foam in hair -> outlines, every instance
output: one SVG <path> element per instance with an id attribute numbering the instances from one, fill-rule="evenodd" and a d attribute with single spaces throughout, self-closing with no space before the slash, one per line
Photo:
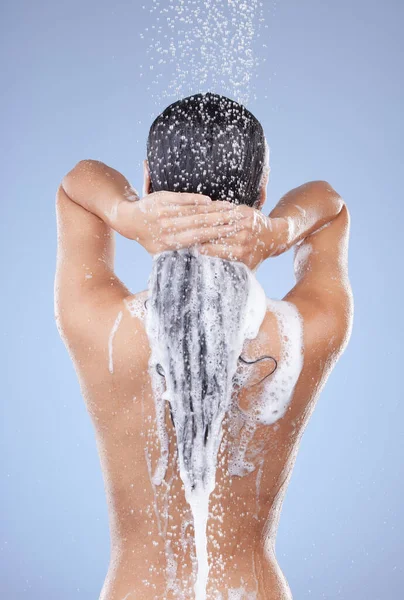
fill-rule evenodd
<path id="1" fill-rule="evenodd" d="M 154 257 L 152 272 L 149 281 L 149 293 L 147 306 L 146 329 L 151 346 L 150 367 L 155 400 L 157 421 L 161 450 L 160 460 L 153 477 L 154 486 L 161 484 L 167 469 L 169 448 L 165 422 L 165 401 L 169 403 L 176 434 L 180 475 L 184 485 L 186 499 L 193 513 L 196 553 L 198 567 L 195 589 L 195 600 L 205 600 L 209 569 L 207 547 L 207 527 L 210 495 L 214 489 L 218 449 L 222 438 L 222 421 L 230 406 L 233 380 L 245 338 L 256 338 L 266 311 L 266 300 L 264 292 L 252 273 L 245 265 L 199 254 L 196 249 L 163 252 Z M 165 389 L 162 394 L 162 379 L 165 379 Z"/>

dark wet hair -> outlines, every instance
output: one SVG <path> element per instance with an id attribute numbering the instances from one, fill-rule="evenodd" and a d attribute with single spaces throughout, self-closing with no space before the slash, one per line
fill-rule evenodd
<path id="1" fill-rule="evenodd" d="M 259 199 L 266 154 L 266 145 L 264 132 L 262 126 L 255 116 L 242 105 L 226 97 L 211 93 L 206 93 L 187 97 L 168 106 L 155 120 L 151 126 L 147 144 L 147 155 L 150 172 L 152 191 L 170 191 L 200 193 L 208 196 L 215 200 L 226 200 L 255 207 Z"/>
<path id="2" fill-rule="evenodd" d="M 200 449 L 209 445 L 216 453 L 221 436 L 218 427 L 218 417 L 229 406 L 238 357 L 236 353 L 238 335 L 243 323 L 249 292 L 249 270 L 244 264 L 199 254 L 195 248 L 160 253 L 154 257 L 147 302 L 148 322 L 147 329 L 152 348 L 151 368 L 153 373 L 165 378 L 173 423 L 175 427 L 180 463 L 192 488 L 208 485 L 211 474 L 210 465 L 200 460 Z M 259 122 L 245 107 L 227 98 L 209 93 L 192 96 L 169 106 L 152 124 L 147 146 L 152 192 L 161 190 L 202 193 L 214 199 L 226 199 L 238 204 L 255 205 L 259 198 L 266 153 L 264 132 Z"/>

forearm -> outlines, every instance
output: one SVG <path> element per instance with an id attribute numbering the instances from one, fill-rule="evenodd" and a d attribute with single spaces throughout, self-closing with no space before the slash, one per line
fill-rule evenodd
<path id="1" fill-rule="evenodd" d="M 137 193 L 126 178 L 119 172 L 103 163 L 95 160 L 82 160 L 62 179 L 62 186 L 68 196 L 75 202 L 90 212 L 96 215 L 112 227 L 116 228 L 116 220 L 118 209 L 118 205 L 123 201 L 132 201 L 138 199 Z"/>
<path id="2" fill-rule="evenodd" d="M 315 181 L 307 183 L 292 190 L 282 197 L 276 206 L 269 215 L 270 219 L 281 219 L 278 223 L 279 238 L 271 256 L 275 256 L 284 252 L 311 234 L 335 219 L 343 208 L 344 202 L 337 192 L 327 183 L 323 181 Z"/>

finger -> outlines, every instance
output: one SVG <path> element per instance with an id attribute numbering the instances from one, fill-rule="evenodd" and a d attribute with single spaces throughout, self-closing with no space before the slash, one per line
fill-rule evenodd
<path id="1" fill-rule="evenodd" d="M 194 245 L 204 243 L 223 237 L 234 234 L 237 230 L 237 224 L 226 225 L 222 225 L 191 230 L 186 231 L 175 234 L 167 235 L 164 240 L 169 248 L 173 248 L 190 247 Z"/>
<path id="2" fill-rule="evenodd" d="M 236 231 L 233 233 L 227 235 L 223 243 L 228 246 L 244 246 L 247 240 L 245 235 L 246 231 L 245 229 L 241 229 Z M 217 244 L 221 244 L 221 239 L 216 239 L 211 243 Z M 201 247 L 205 247 L 204 243 Z"/>
<path id="3" fill-rule="evenodd" d="M 227 247 L 232 247 L 233 249 L 239 249 L 242 255 L 251 257 L 264 255 L 266 248 L 265 242 L 255 236 L 247 229 L 242 229 L 242 230 L 231 235 L 227 236 L 225 240 L 217 240 L 211 243 L 216 245 L 222 243 Z M 207 244 L 201 244 L 200 248 L 201 254 Z"/>
<path id="4" fill-rule="evenodd" d="M 241 220 L 242 216 L 238 213 L 234 211 L 227 211 L 214 212 L 203 214 L 184 216 L 172 218 L 164 218 L 160 220 L 160 225 L 163 231 L 172 232 L 178 232 L 186 230 L 191 230 L 199 228 L 229 224 L 235 223 Z"/>
<path id="5" fill-rule="evenodd" d="M 203 214 L 211 212 L 223 212 L 235 210 L 235 205 L 229 202 L 221 201 L 212 201 L 205 205 L 192 204 L 188 205 L 172 203 L 168 204 L 166 203 L 159 207 L 159 216 L 173 216 L 177 214 L 180 216 L 185 216 L 193 214 Z"/>
<path id="6" fill-rule="evenodd" d="M 231 244 L 225 243 L 206 243 L 198 247 L 198 251 L 202 254 L 212 256 L 228 260 L 235 260 L 240 261 L 243 255 L 242 252 L 242 248 L 238 245 Z"/>
<path id="7" fill-rule="evenodd" d="M 207 196 L 200 194 L 188 193 L 172 192 L 162 191 L 155 193 L 156 199 L 160 204 L 165 205 L 174 204 L 172 203 L 183 205 L 206 205 L 211 203 L 212 201 L 209 196 Z"/>

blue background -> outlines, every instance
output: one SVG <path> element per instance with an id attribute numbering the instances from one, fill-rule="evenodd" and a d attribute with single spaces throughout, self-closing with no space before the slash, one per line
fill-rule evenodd
<path id="1" fill-rule="evenodd" d="M 277 544 L 278 556 L 296 599 L 393 600 L 403 597 L 402 431 L 403 415 L 401 374 L 403 200 L 402 196 L 403 132 L 403 5 L 400 1 L 344 0 L 337 2 L 283 0 L 277 5 L 266 3 L 266 61 L 258 68 L 254 97 L 248 106 L 263 123 L 271 150 L 271 177 L 266 212 L 291 188 L 311 179 L 327 179 L 345 199 L 351 211 L 350 274 L 355 297 L 355 321 L 351 343 L 329 379 L 306 431 L 283 508 Z M 138 35 L 155 17 L 138 2 L 72 1 L 67 3 L 17 0 L 1 4 L 1 45 L 2 197 L 1 202 L 2 312 L 1 459 L 1 530 L 0 534 L 1 598 L 45 600 L 97 599 L 108 566 L 109 544 L 106 505 L 93 431 L 69 357 L 57 333 L 53 315 L 53 285 L 56 250 L 54 196 L 60 180 L 81 158 L 99 159 L 123 172 L 138 189 L 142 186 L 141 163 L 150 119 L 168 104 L 147 88 L 147 78 L 139 76 L 139 64 L 147 65 L 147 41 Z M 117 273 L 134 292 L 146 287 L 151 260 L 143 249 L 122 238 L 117 239 Z M 257 274 L 268 295 L 279 298 L 293 285 L 292 253 L 261 266 Z M 168 82 L 162 77 L 159 90 Z"/>

